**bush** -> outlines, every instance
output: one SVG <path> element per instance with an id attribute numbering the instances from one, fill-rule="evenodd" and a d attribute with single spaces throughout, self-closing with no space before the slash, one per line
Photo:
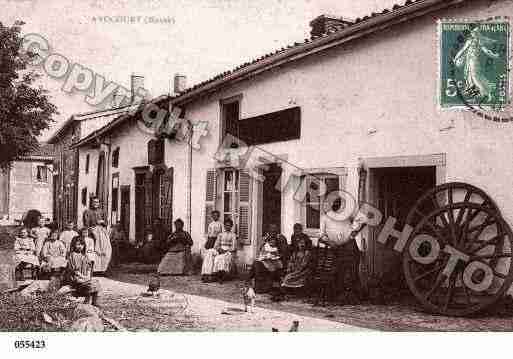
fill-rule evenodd
<path id="1" fill-rule="evenodd" d="M 48 293 L 37 293 L 32 296 L 23 296 L 18 293 L 0 293 L 0 331 L 57 331 L 65 329 L 59 323 L 65 321 L 70 320 L 77 303 L 72 301 L 65 296 L 50 292 Z M 43 318 L 43 313 L 48 314 L 55 322 L 55 324 L 46 323 Z"/>

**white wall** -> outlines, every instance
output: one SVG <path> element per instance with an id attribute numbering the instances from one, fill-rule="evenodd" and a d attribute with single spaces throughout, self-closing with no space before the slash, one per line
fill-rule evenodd
<path id="1" fill-rule="evenodd" d="M 203 238 L 205 189 L 205 172 L 216 165 L 213 157 L 218 145 L 220 113 L 219 100 L 241 94 L 241 119 L 296 106 L 301 106 L 301 136 L 299 140 L 263 145 L 259 147 L 275 154 L 288 153 L 288 161 L 301 168 L 347 167 L 349 172 L 348 187 L 356 196 L 358 158 L 383 156 L 422 155 L 445 153 L 447 160 L 445 181 L 464 181 L 482 188 L 496 201 L 506 219 L 513 225 L 513 164 L 511 160 L 513 128 L 512 124 L 498 124 L 483 120 L 467 112 L 438 112 L 436 99 L 437 73 L 437 37 L 436 18 L 487 18 L 491 13 L 504 14 L 513 12 L 512 2 L 499 2 L 487 7 L 487 1 L 428 16 L 323 53 L 267 73 L 214 94 L 187 107 L 187 118 L 193 121 L 209 121 L 209 136 L 201 138 L 201 150 L 193 153 L 192 196 L 193 238 Z M 282 204 L 282 231 L 289 237 L 298 212 L 290 193 L 284 193 Z"/>

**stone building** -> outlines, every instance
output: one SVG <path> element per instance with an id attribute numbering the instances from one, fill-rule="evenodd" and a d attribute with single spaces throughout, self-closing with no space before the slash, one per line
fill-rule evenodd
<path id="1" fill-rule="evenodd" d="M 4 172 L 0 172 L 0 225 L 11 225 L 21 223 L 23 216 L 28 210 L 33 209 L 39 210 L 45 219 L 52 220 L 54 215 L 52 206 L 53 198 L 53 171 L 54 149 L 52 145 L 42 143 L 39 149 L 31 153 L 12 162 L 10 168 Z"/>
<path id="2" fill-rule="evenodd" d="M 432 0 L 411 2 L 352 21 L 343 18 L 335 29 L 330 16 L 330 31 L 322 31 L 322 19 L 313 22 L 314 34 L 311 38 L 249 62 L 186 90 L 171 98 L 156 98 L 153 103 L 163 109 L 180 108 L 186 121 L 195 127 L 202 122 L 208 123 L 208 134 L 195 133 L 198 146 L 172 139 L 157 139 L 153 133 L 141 130 L 138 115 L 124 115 L 76 143 L 80 160 L 79 188 L 92 188 L 98 181 L 98 173 L 85 171 L 83 165 L 88 157 L 96 164 L 104 153 L 118 153 L 104 158 L 107 168 L 105 182 L 112 186 L 106 196 L 110 215 L 114 218 L 125 218 L 131 239 L 140 235 L 155 215 L 162 216 L 169 224 L 171 219 L 182 218 L 192 235 L 195 252 L 203 246 L 210 212 L 214 209 L 220 210 L 223 218 L 233 218 L 241 244 L 237 257 L 241 264 L 251 264 L 261 243 L 261 237 L 271 223 L 277 224 L 289 239 L 294 223 L 301 223 L 315 243 L 319 235 L 320 218 L 326 199 L 321 195 L 296 197 L 299 190 L 313 187 L 308 181 L 313 175 L 327 190 L 343 190 L 376 206 L 386 214 L 402 219 L 420 195 L 436 185 L 454 181 L 468 182 L 484 189 L 495 201 L 508 223 L 513 223 L 513 163 L 511 159 L 513 126 L 480 119 L 470 112 L 440 111 L 437 104 L 438 59 L 437 40 L 437 20 L 444 18 L 484 19 L 493 14 L 507 14 L 513 11 L 511 1 L 493 1 Z M 392 274 L 398 270 L 395 262 L 387 259 L 387 252 L 377 244 L 375 230 L 367 230 L 364 235 L 367 244 L 366 253 L 372 271 Z M 235 156 L 239 162 L 227 161 Z M 85 206 L 79 206 L 78 213 L 82 212 Z"/>

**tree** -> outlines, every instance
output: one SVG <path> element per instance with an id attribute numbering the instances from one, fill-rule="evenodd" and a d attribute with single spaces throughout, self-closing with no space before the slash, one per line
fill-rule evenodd
<path id="1" fill-rule="evenodd" d="M 49 102 L 47 95 L 48 91 L 40 87 L 36 87 L 34 83 L 40 75 L 34 71 L 27 69 L 30 61 L 37 55 L 33 53 L 25 53 L 22 47 L 21 26 L 25 23 L 18 21 L 11 27 L 4 26 L 0 21 L 0 169 L 9 168 L 11 161 L 38 149 L 39 145 L 37 138 L 44 129 L 48 129 L 53 115 L 58 113 L 56 106 Z"/>

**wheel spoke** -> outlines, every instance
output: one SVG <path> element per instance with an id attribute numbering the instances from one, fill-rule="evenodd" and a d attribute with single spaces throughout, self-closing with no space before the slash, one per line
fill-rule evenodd
<path id="1" fill-rule="evenodd" d="M 441 284 L 442 283 L 445 276 L 443 273 L 443 271 L 440 271 L 435 282 L 433 286 L 424 296 L 425 301 L 429 300 L 429 298 Z"/>
<path id="2" fill-rule="evenodd" d="M 452 244 L 455 245 L 457 244 L 457 241 L 455 229 L 455 222 L 453 210 L 453 196 L 452 189 L 448 189 L 448 196 L 449 208 L 448 213 L 450 230 L 452 239 Z"/>
<path id="3" fill-rule="evenodd" d="M 460 271 L 461 280 L 463 289 L 465 295 L 466 301 L 468 305 L 471 305 L 471 297 L 469 293 L 468 289 L 465 284 L 463 280 L 463 271 Z"/>
<path id="4" fill-rule="evenodd" d="M 449 278 L 449 284 L 447 294 L 445 300 L 444 307 L 444 311 L 447 311 L 449 304 L 453 296 L 453 292 L 456 279 L 456 277 L 455 275 L 451 275 Z"/>
<path id="5" fill-rule="evenodd" d="M 419 280 L 424 278 L 442 268 L 442 265 L 437 265 L 436 267 L 432 269 L 427 271 L 420 275 L 414 278 L 413 281 L 416 282 Z"/>
<path id="6" fill-rule="evenodd" d="M 475 249 L 471 249 L 471 253 L 469 254 L 473 254 L 490 245 L 494 245 L 498 244 L 498 239 L 505 236 L 504 235 L 504 234 L 496 236 L 495 236 L 490 239 L 485 241 L 476 248 Z M 471 242 L 474 243 L 476 242 Z"/>
<path id="7" fill-rule="evenodd" d="M 511 258 L 513 254 L 513 253 L 501 253 L 503 254 L 498 254 L 482 255 L 478 255 L 470 257 L 470 261 L 476 260 L 479 259 L 490 259 L 507 258 Z"/>

